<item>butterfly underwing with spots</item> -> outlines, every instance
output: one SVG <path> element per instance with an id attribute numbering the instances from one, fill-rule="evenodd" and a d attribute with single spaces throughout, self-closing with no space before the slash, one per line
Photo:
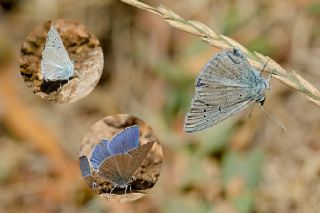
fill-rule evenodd
<path id="1" fill-rule="evenodd" d="M 41 67 L 43 79 L 47 81 L 69 80 L 74 74 L 74 63 L 69 57 L 68 53 L 58 32 L 54 26 L 51 27 L 48 33 L 46 42 L 44 50 L 42 52 Z"/>
<path id="2" fill-rule="evenodd" d="M 265 98 L 265 91 L 270 88 L 269 85 L 270 78 L 266 80 L 262 77 L 260 72 L 253 68 L 249 63 L 243 52 L 240 49 L 234 48 L 230 50 L 225 50 L 213 56 L 200 73 L 195 82 L 195 94 L 192 100 L 190 111 L 185 115 L 184 130 L 187 132 L 193 132 L 202 130 L 210 127 L 224 120 L 245 108 L 252 102 L 256 102 L 263 105 Z"/>

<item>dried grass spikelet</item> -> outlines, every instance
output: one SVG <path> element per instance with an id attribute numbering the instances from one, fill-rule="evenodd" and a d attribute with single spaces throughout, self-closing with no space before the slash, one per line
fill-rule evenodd
<path id="1" fill-rule="evenodd" d="M 236 47 L 242 50 L 247 56 L 249 60 L 250 64 L 258 70 L 262 70 L 262 68 L 265 63 L 269 58 L 257 52 L 248 50 L 243 46 L 234 40 L 230 38 L 215 32 L 207 26 L 199 21 L 185 20 L 175 13 L 167 8 L 161 6 L 156 8 L 148 5 L 137 0 L 121 0 L 121 1 L 133 6 L 161 16 L 162 18 L 172 26 L 176 28 L 199 37 L 204 41 L 211 46 L 223 49 L 229 48 Z M 287 71 L 278 64 L 273 60 L 271 58 L 266 67 L 265 70 L 270 73 L 281 82 L 292 88 L 301 92 L 305 94 L 309 100 L 320 106 L 320 94 L 319 90 L 302 77 L 293 71 Z"/>

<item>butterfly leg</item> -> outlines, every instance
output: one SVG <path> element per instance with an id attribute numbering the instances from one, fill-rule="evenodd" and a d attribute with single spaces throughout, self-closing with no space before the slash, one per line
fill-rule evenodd
<path id="1" fill-rule="evenodd" d="M 271 58 L 268 57 L 268 58 L 265 64 L 264 65 L 262 71 L 261 69 L 261 74 L 265 69 L 267 64 L 270 60 Z"/>
<path id="2" fill-rule="evenodd" d="M 126 192 L 128 187 L 128 184 L 125 188 L 125 196 L 127 196 Z"/>
<path id="3" fill-rule="evenodd" d="M 267 114 L 268 118 L 269 117 L 279 125 L 284 131 L 285 133 L 287 131 L 284 125 L 275 117 L 274 117 L 268 112 L 263 108 L 262 104 L 259 104 L 259 105 L 263 112 Z"/>
<path id="4" fill-rule="evenodd" d="M 74 70 L 77 77 L 82 77 L 78 74 L 80 73 L 76 70 Z"/>
<path id="5" fill-rule="evenodd" d="M 267 82 L 267 89 L 271 90 L 270 89 L 270 81 L 273 73 L 271 72 L 268 77 Z"/>
<path id="6" fill-rule="evenodd" d="M 270 89 L 270 80 L 272 76 L 273 73 L 271 71 L 266 81 L 267 83 L 266 87 L 267 85 L 267 89 Z M 266 62 L 263 67 L 262 71 L 260 72 L 260 76 L 262 76 L 262 73 L 265 69 L 267 64 L 271 59 L 269 56 Z"/>
<path id="7" fill-rule="evenodd" d="M 113 191 L 117 186 L 116 184 L 111 190 L 109 193 L 110 196 Z"/>
<path id="8" fill-rule="evenodd" d="M 252 114 L 255 104 L 253 103 L 249 113 L 247 117 L 248 120 L 252 115 Z"/>

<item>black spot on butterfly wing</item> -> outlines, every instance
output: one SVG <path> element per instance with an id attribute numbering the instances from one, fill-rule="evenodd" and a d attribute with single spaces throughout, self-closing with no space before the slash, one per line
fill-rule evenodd
<path id="1" fill-rule="evenodd" d="M 202 87 L 206 85 L 200 80 L 202 79 L 197 79 L 196 87 Z"/>
<path id="2" fill-rule="evenodd" d="M 244 108 L 251 102 L 255 100 L 257 95 L 254 91 L 258 91 L 259 93 L 263 93 L 261 85 L 257 85 L 257 79 L 260 84 L 265 82 L 260 76 L 255 74 L 255 70 L 250 65 L 244 54 L 238 49 L 233 49 L 220 52 L 209 61 L 200 73 L 196 81 L 198 86 L 195 87 L 195 95 L 192 100 L 191 107 L 185 118 L 185 131 L 188 132 L 198 131 L 211 126 L 223 120 Z M 202 87 L 204 83 L 207 87 Z"/>
<path id="3" fill-rule="evenodd" d="M 198 110 L 204 105 L 201 101 L 196 100 L 193 102 L 193 106 L 187 114 L 185 120 L 184 126 L 184 130 L 187 132 L 192 132 L 199 131 L 212 126 L 222 121 L 243 109 L 252 101 L 249 100 L 226 104 L 206 106 L 207 111 L 204 117 L 204 113 L 202 110 Z"/>

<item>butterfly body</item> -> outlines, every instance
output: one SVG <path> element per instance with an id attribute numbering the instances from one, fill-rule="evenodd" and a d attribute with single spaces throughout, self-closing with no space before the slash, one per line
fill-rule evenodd
<path id="1" fill-rule="evenodd" d="M 268 88 L 269 90 L 269 80 L 266 80 L 261 77 L 260 73 L 252 68 L 255 75 L 255 84 L 252 85 L 251 91 L 251 95 L 253 98 L 253 100 L 259 103 L 263 104 L 263 103 L 265 99 L 265 92 Z"/>
<path id="2" fill-rule="evenodd" d="M 250 65 L 245 56 L 239 49 L 233 48 L 235 49 L 223 51 L 212 57 L 212 58 L 202 70 L 196 80 L 195 89 L 195 95 L 192 100 L 191 107 L 185 118 L 185 123 L 184 128 L 186 132 L 190 132 L 199 131 L 212 126 L 224 120 L 245 108 L 252 102 L 256 102 L 263 104 L 265 97 L 265 92 L 269 87 L 269 81 L 262 78 L 259 72 Z"/>
<path id="3" fill-rule="evenodd" d="M 51 27 L 48 33 L 46 42 L 45 47 L 42 53 L 41 67 L 43 79 L 46 81 L 69 80 L 74 74 L 74 62 L 70 59 L 67 51 L 63 44 L 62 40 L 58 32 L 54 26 Z"/>

